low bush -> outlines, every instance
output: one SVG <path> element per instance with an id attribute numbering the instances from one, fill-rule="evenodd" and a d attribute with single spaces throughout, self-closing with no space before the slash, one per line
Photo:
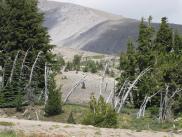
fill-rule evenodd
<path id="1" fill-rule="evenodd" d="M 91 97 L 91 98 L 89 110 L 85 115 L 85 117 L 83 119 L 82 123 L 86 125 L 92 125 L 97 127 L 112 128 L 116 128 L 117 126 L 117 114 L 113 108 L 112 109 L 111 105 L 107 104 L 102 96 L 99 97 L 98 102 L 94 96 Z"/>

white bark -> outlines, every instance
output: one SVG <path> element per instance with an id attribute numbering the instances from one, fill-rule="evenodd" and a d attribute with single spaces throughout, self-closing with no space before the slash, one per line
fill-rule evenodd
<path id="1" fill-rule="evenodd" d="M 64 105 L 66 103 L 68 99 L 74 91 L 80 84 L 84 82 L 86 77 L 88 76 L 86 75 L 74 85 L 68 93 L 64 101 Z"/>
<path id="2" fill-rule="evenodd" d="M 145 115 L 145 113 L 146 107 L 149 101 L 151 101 L 152 98 L 157 95 L 160 91 L 159 91 L 154 94 L 148 97 L 149 96 L 145 96 L 145 98 L 141 106 L 140 107 L 139 112 L 137 114 L 137 118 L 144 117 Z"/>
<path id="3" fill-rule="evenodd" d="M 106 93 L 108 85 L 108 83 L 106 83 L 104 92 Z"/>
<path id="4" fill-rule="evenodd" d="M 27 59 L 29 48 L 26 52 L 24 57 L 23 60 L 21 67 L 20 74 L 20 78 L 22 75 L 24 66 L 26 59 L 26 57 Z"/>
<path id="5" fill-rule="evenodd" d="M 30 83 L 31 85 L 33 75 L 34 69 L 38 60 L 40 56 L 40 55 L 44 52 L 40 51 L 37 56 L 32 66 L 30 75 L 28 84 L 27 84 L 25 89 L 30 86 Z"/>
<path id="6" fill-rule="evenodd" d="M 100 97 L 102 94 L 103 85 L 104 81 L 106 72 L 108 65 L 107 63 L 106 63 L 104 71 L 100 82 Z"/>
<path id="7" fill-rule="evenodd" d="M 112 94 L 114 98 L 115 94 L 115 78 L 114 80 L 113 91 L 112 89 L 106 101 L 106 103 L 109 103 L 110 100 L 112 96 Z M 112 103 L 113 102 L 113 98 L 112 99 Z M 114 104 L 115 103 L 113 103 L 113 104 Z"/>
<path id="8" fill-rule="evenodd" d="M 116 88 L 115 84 L 116 86 L 115 82 L 115 78 L 114 80 L 114 85 L 113 90 L 112 103 L 113 109 L 115 106 L 115 93 Z"/>
<path id="9" fill-rule="evenodd" d="M 109 103 L 109 101 L 114 91 L 111 90 L 111 91 L 106 101 L 106 103 Z"/>
<path id="10" fill-rule="evenodd" d="M 48 77 L 47 73 L 48 75 L 47 70 L 47 63 L 45 63 L 45 72 L 43 73 L 45 73 L 44 77 L 45 83 L 45 93 L 44 91 L 45 103 L 44 103 L 46 106 L 48 99 Z"/>
<path id="11" fill-rule="evenodd" d="M 161 93 L 160 107 L 159 110 L 159 121 L 162 122 L 166 120 L 170 120 L 171 116 L 171 110 L 173 99 L 176 95 L 177 94 L 182 91 L 182 89 L 177 89 L 169 98 L 169 87 L 170 86 L 166 85 L 165 94 L 164 98 L 162 92 Z"/>
<path id="12" fill-rule="evenodd" d="M 0 84 L 1 88 L 4 88 L 4 82 L 5 70 L 5 66 L 3 69 L 1 66 L 2 76 L 0 76 L 0 82 L 1 86 Z"/>
<path id="13" fill-rule="evenodd" d="M 123 85 L 120 90 L 119 94 L 117 95 L 117 99 L 115 103 L 114 108 L 116 108 L 118 106 L 119 102 L 119 98 L 122 92 L 124 92 L 125 88 L 126 90 L 126 85 L 128 84 L 128 80 L 125 80 L 124 84 Z"/>
<path id="14" fill-rule="evenodd" d="M 9 80 L 10 84 L 11 84 L 14 73 L 14 72 L 16 65 L 16 64 L 20 51 L 18 51 L 16 55 L 14 60 L 13 65 L 10 76 Z"/>
<path id="15" fill-rule="evenodd" d="M 137 84 L 141 77 L 142 77 L 151 69 L 149 68 L 146 69 L 139 74 L 138 76 L 128 88 L 127 92 L 126 93 L 121 100 L 120 106 L 118 110 L 118 112 L 119 114 L 124 105 L 126 100 L 128 97 L 128 96 L 132 90 L 135 85 Z"/>
<path id="16" fill-rule="evenodd" d="M 39 121 L 39 117 L 37 111 L 35 112 L 37 120 Z"/>

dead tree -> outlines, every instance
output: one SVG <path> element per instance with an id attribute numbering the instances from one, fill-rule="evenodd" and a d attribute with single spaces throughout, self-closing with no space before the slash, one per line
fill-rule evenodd
<path id="1" fill-rule="evenodd" d="M 37 56 L 32 66 L 29 78 L 28 84 L 27 84 L 25 89 L 27 89 L 31 84 L 34 70 L 38 60 L 40 56 L 40 55 L 44 52 L 40 51 Z"/>
<path id="2" fill-rule="evenodd" d="M 171 111 L 173 103 L 173 99 L 176 95 L 177 94 L 182 91 L 182 89 L 176 89 L 171 96 L 169 94 L 170 90 L 169 92 L 169 87 L 170 86 L 166 85 L 165 94 L 164 96 L 162 92 L 161 93 L 160 107 L 159 110 L 159 121 L 161 122 L 165 122 L 163 121 L 169 120 L 170 122 L 172 114 L 172 109 Z"/>
<path id="3" fill-rule="evenodd" d="M 26 57 L 27 59 L 29 48 L 26 52 L 24 57 L 22 63 L 20 71 L 20 78 L 22 75 L 24 66 L 26 59 Z"/>
<path id="4" fill-rule="evenodd" d="M 113 102 L 115 101 L 113 101 L 115 94 L 115 78 L 114 81 L 113 90 L 111 90 L 109 95 L 106 101 L 106 103 L 110 103 L 109 102 L 111 98 L 112 97 L 112 104 L 115 104 Z M 106 93 L 106 88 L 105 91 Z M 113 98 L 112 96 L 113 95 Z"/>
<path id="5" fill-rule="evenodd" d="M 144 100 L 140 107 L 139 112 L 137 114 L 137 118 L 140 118 L 145 116 L 145 112 L 148 102 L 151 101 L 152 98 L 157 95 L 160 91 L 159 91 L 154 94 L 150 96 L 148 96 L 146 95 Z"/>
<path id="6" fill-rule="evenodd" d="M 104 92 L 106 93 L 107 92 L 108 84 L 108 83 L 105 84 L 105 88 Z"/>
<path id="7" fill-rule="evenodd" d="M 37 56 L 31 68 L 31 71 L 29 76 L 29 80 L 24 89 L 26 92 L 27 100 L 30 102 L 34 102 L 34 96 L 32 91 L 34 89 L 30 86 L 32 81 L 34 69 L 35 69 L 37 63 L 40 56 L 43 52 L 41 50 L 37 55 Z"/>
<path id="8" fill-rule="evenodd" d="M 113 108 L 114 108 L 115 102 L 115 93 L 116 89 L 115 78 L 114 80 L 114 85 L 113 90 L 112 103 Z"/>
<path id="9" fill-rule="evenodd" d="M 111 90 L 111 91 L 106 101 L 107 105 L 109 102 L 111 97 L 114 92 L 114 90 Z"/>
<path id="10" fill-rule="evenodd" d="M 114 108 L 116 108 L 118 106 L 121 94 L 123 93 L 124 94 L 127 88 L 128 80 L 129 79 L 125 80 L 125 81 L 118 94 L 116 98 L 117 99 L 115 103 Z M 123 96 L 122 95 L 122 97 L 123 97 Z"/>
<path id="11" fill-rule="evenodd" d="M 64 105 L 66 103 L 68 99 L 74 91 L 80 84 L 84 82 L 86 77 L 88 76 L 86 75 L 74 85 L 68 93 L 64 101 Z"/>
<path id="12" fill-rule="evenodd" d="M 4 80 L 5 72 L 5 68 L 2 68 L 0 65 L 0 70 L 2 74 L 0 77 L 0 88 L 1 86 L 0 90 L 2 88 L 3 90 L 4 84 Z"/>
<path id="13" fill-rule="evenodd" d="M 44 103 L 46 106 L 48 99 L 48 74 L 47 67 L 47 63 L 45 63 L 45 73 L 44 71 L 45 75 L 44 73 L 45 86 L 44 96 L 45 98 L 45 103 Z"/>
<path id="14" fill-rule="evenodd" d="M 127 90 L 121 99 L 119 108 L 117 112 L 120 113 L 120 112 L 124 105 L 126 101 L 126 100 L 128 97 L 130 93 L 135 86 L 137 84 L 141 77 L 142 77 L 150 70 L 150 66 L 149 68 L 147 68 L 139 74 L 135 80 L 130 84 L 129 83 L 129 88 L 128 86 Z"/>
<path id="15" fill-rule="evenodd" d="M 106 72 L 108 67 L 108 63 L 106 63 L 104 71 L 100 82 L 100 97 L 102 94 L 103 85 L 104 81 Z"/>
<path id="16" fill-rule="evenodd" d="M 20 51 L 18 51 L 16 55 L 14 60 L 13 65 L 10 76 L 9 81 L 10 85 L 11 84 L 14 73 L 14 72 L 16 65 L 16 64 Z"/>

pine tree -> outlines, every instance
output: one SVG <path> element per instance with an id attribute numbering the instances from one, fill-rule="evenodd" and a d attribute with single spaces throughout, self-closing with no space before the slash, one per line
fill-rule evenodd
<path id="1" fill-rule="evenodd" d="M 156 50 L 157 50 L 161 52 L 165 52 L 163 51 L 170 52 L 172 49 L 172 30 L 169 26 L 168 21 L 166 17 L 163 17 L 161 20 L 161 22 L 159 30 L 157 33 L 156 44 L 156 48 L 155 46 Z"/>
<path id="2" fill-rule="evenodd" d="M 48 95 L 48 99 L 47 103 L 45 107 L 45 112 L 47 116 L 57 115 L 61 113 L 62 112 L 62 108 L 61 95 L 60 90 L 56 88 L 55 79 L 54 81 L 54 77 L 53 75 L 51 76 L 50 77 L 48 84 L 49 85 L 48 90 L 49 91 Z"/>
<path id="3" fill-rule="evenodd" d="M 77 124 L 76 123 L 73 116 L 73 112 L 71 111 L 67 120 L 67 123 L 73 124 Z"/>
<path id="4" fill-rule="evenodd" d="M 151 25 L 151 23 L 152 17 L 150 16 L 148 20 L 148 25 L 145 23 L 143 17 L 141 22 L 140 24 L 139 31 L 138 44 L 138 48 L 137 48 L 139 56 L 138 55 L 138 60 L 139 68 L 140 72 L 144 70 L 146 68 L 154 64 L 155 57 L 154 56 L 153 54 L 152 56 L 153 45 L 153 41 L 154 29 Z"/>
<path id="5" fill-rule="evenodd" d="M 116 80 L 119 80 L 119 82 L 117 86 L 119 87 L 117 88 L 120 89 L 127 78 L 128 80 L 133 81 L 137 72 L 138 65 L 137 64 L 137 53 L 133 43 L 129 38 L 127 46 L 127 52 L 125 53 L 121 53 L 120 58 L 120 69 L 124 71 L 121 73 L 121 77 Z M 119 93 L 120 90 L 118 90 Z"/>
<path id="6" fill-rule="evenodd" d="M 91 98 L 89 110 L 85 115 L 84 119 L 83 117 L 83 121 L 82 123 L 86 125 L 92 125 L 98 127 L 112 128 L 116 128 L 117 126 L 117 114 L 113 108 L 108 104 L 107 104 L 102 96 L 99 97 L 98 102 L 94 96 L 91 97 Z"/>

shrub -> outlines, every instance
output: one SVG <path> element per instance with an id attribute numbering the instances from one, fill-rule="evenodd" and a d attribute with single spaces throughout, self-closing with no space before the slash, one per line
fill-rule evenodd
<path id="1" fill-rule="evenodd" d="M 99 97 L 98 102 L 94 96 L 91 97 L 91 98 L 89 110 L 85 115 L 85 117 L 83 119 L 82 123 L 86 125 L 92 125 L 97 127 L 112 128 L 116 128 L 117 126 L 117 114 L 113 108 L 112 109 L 111 105 L 107 104 L 102 96 Z"/>

